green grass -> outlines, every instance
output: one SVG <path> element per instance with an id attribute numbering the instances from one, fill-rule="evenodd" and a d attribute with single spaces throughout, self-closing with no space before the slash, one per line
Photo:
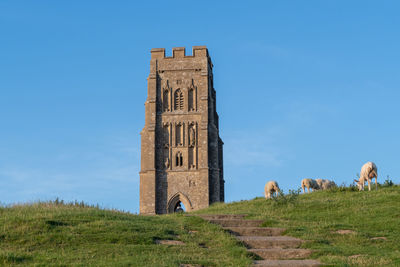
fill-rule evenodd
<path id="1" fill-rule="evenodd" d="M 0 208 L 0 266 L 7 266 L 172 266 L 176 267 L 182 264 L 197 264 L 207 266 L 247 266 L 251 261 L 244 247 L 240 246 L 232 237 L 220 230 L 217 226 L 209 224 L 199 218 L 180 215 L 156 216 L 142 216 L 90 207 L 80 204 L 64 204 L 57 202 L 49 202 Z M 156 244 L 156 240 L 166 239 L 184 241 L 184 245 L 178 246 Z"/>
<path id="2" fill-rule="evenodd" d="M 240 214 L 248 214 L 248 218 L 265 219 L 264 226 L 287 227 L 286 235 L 294 236 L 308 241 L 302 247 L 315 250 L 313 257 L 328 265 L 337 266 L 400 266 L 400 186 L 380 188 L 378 191 L 364 192 L 355 191 L 351 188 L 341 188 L 330 191 L 322 191 L 298 195 L 296 193 L 275 199 L 269 200 L 258 198 L 248 201 L 243 201 L 230 204 L 218 204 L 197 213 Z M 347 234 L 337 234 L 336 230 L 351 230 L 355 233 Z M 387 240 L 379 239 L 371 239 L 375 237 L 383 237 Z"/>
<path id="3" fill-rule="evenodd" d="M 217 226 L 209 224 L 197 217 L 180 215 L 152 216 L 142 216 L 110 210 L 104 210 L 78 203 L 66 204 L 57 201 L 7 207 L 0 207 L 0 266 L 176 266 L 183 264 L 190 264 L 208 266 L 249 266 L 253 260 L 244 248 L 232 237 Z M 334 190 L 299 195 L 294 193 L 270 200 L 262 198 L 228 204 L 218 204 L 194 213 L 221 214 L 248 214 L 248 218 L 264 219 L 264 226 L 284 227 L 288 229 L 285 234 L 307 240 L 303 247 L 313 249 L 312 257 L 330 266 L 400 266 L 400 186 L 392 186 L 369 192 L 358 192 L 351 188 L 341 188 Z M 156 244 L 156 240 L 180 240 L 186 244 L 179 246 Z M 350 234 L 337 234 L 336 230 L 353 230 Z M 386 239 L 372 239 L 375 237 L 383 237 Z"/>

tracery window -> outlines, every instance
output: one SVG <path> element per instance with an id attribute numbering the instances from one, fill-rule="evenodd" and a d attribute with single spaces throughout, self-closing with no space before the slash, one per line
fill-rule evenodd
<path id="1" fill-rule="evenodd" d="M 179 89 L 177 90 L 176 90 L 174 95 L 175 105 L 175 110 L 183 110 L 184 102 L 183 94 L 181 90 Z"/>

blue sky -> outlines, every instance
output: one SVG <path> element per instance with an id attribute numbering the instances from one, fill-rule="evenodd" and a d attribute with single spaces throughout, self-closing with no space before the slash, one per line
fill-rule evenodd
<path id="1" fill-rule="evenodd" d="M 2 0 L 0 6 L 0 201 L 4 204 L 59 198 L 84 202 L 138 213 L 139 201 L 140 132 L 144 124 L 144 104 L 147 92 L 146 78 L 149 72 L 150 49 L 164 47 L 170 55 L 171 48 L 185 46 L 190 55 L 192 45 L 207 45 L 214 64 L 214 84 L 217 94 L 217 110 L 220 116 L 220 134 L 224 142 L 224 160 L 227 202 L 262 196 L 265 183 L 274 178 L 285 191 L 299 188 L 301 179 L 306 177 L 334 179 L 338 184 L 351 182 L 366 160 L 377 163 L 380 183 L 389 175 L 394 182 L 400 183 L 399 151 L 400 145 L 399 101 L 400 97 L 400 21 L 398 1 L 142 1 L 20 1 Z"/>

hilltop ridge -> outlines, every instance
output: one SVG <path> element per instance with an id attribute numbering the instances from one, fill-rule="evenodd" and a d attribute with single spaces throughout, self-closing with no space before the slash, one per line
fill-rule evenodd
<path id="1" fill-rule="evenodd" d="M 224 231 L 219 226 L 211 224 L 196 216 L 187 216 L 180 214 L 157 216 L 142 216 L 111 210 L 105 210 L 85 205 L 81 203 L 67 204 L 56 202 L 46 202 L 0 208 L 0 265 L 11 266 L 47 265 L 64 266 L 79 266 L 88 265 L 105 266 L 116 265 L 139 266 L 179 266 L 183 264 L 191 264 L 195 266 L 249 266 L 254 259 L 236 239 Z M 221 203 L 191 214 L 247 214 L 247 218 L 264 220 L 263 226 L 283 227 L 287 229 L 284 234 L 307 240 L 301 247 L 313 250 L 311 257 L 329 265 L 354 266 L 400 266 L 400 224 L 398 223 L 400 211 L 400 186 L 392 186 L 369 192 L 360 192 L 347 188 L 303 194 L 292 193 L 276 199 L 268 200 L 262 198 L 225 204 Z M 178 242 L 163 244 L 162 240 L 174 240 Z"/>

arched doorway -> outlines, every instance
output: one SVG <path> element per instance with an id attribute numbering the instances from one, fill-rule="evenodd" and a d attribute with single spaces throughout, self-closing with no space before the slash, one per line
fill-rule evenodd
<path id="1" fill-rule="evenodd" d="M 192 210 L 192 206 L 190 200 L 183 194 L 179 192 L 172 197 L 170 199 L 168 202 L 168 208 L 167 212 L 169 213 L 173 213 L 180 209 L 179 208 L 179 207 L 183 209 L 185 211 L 190 211 Z"/>

